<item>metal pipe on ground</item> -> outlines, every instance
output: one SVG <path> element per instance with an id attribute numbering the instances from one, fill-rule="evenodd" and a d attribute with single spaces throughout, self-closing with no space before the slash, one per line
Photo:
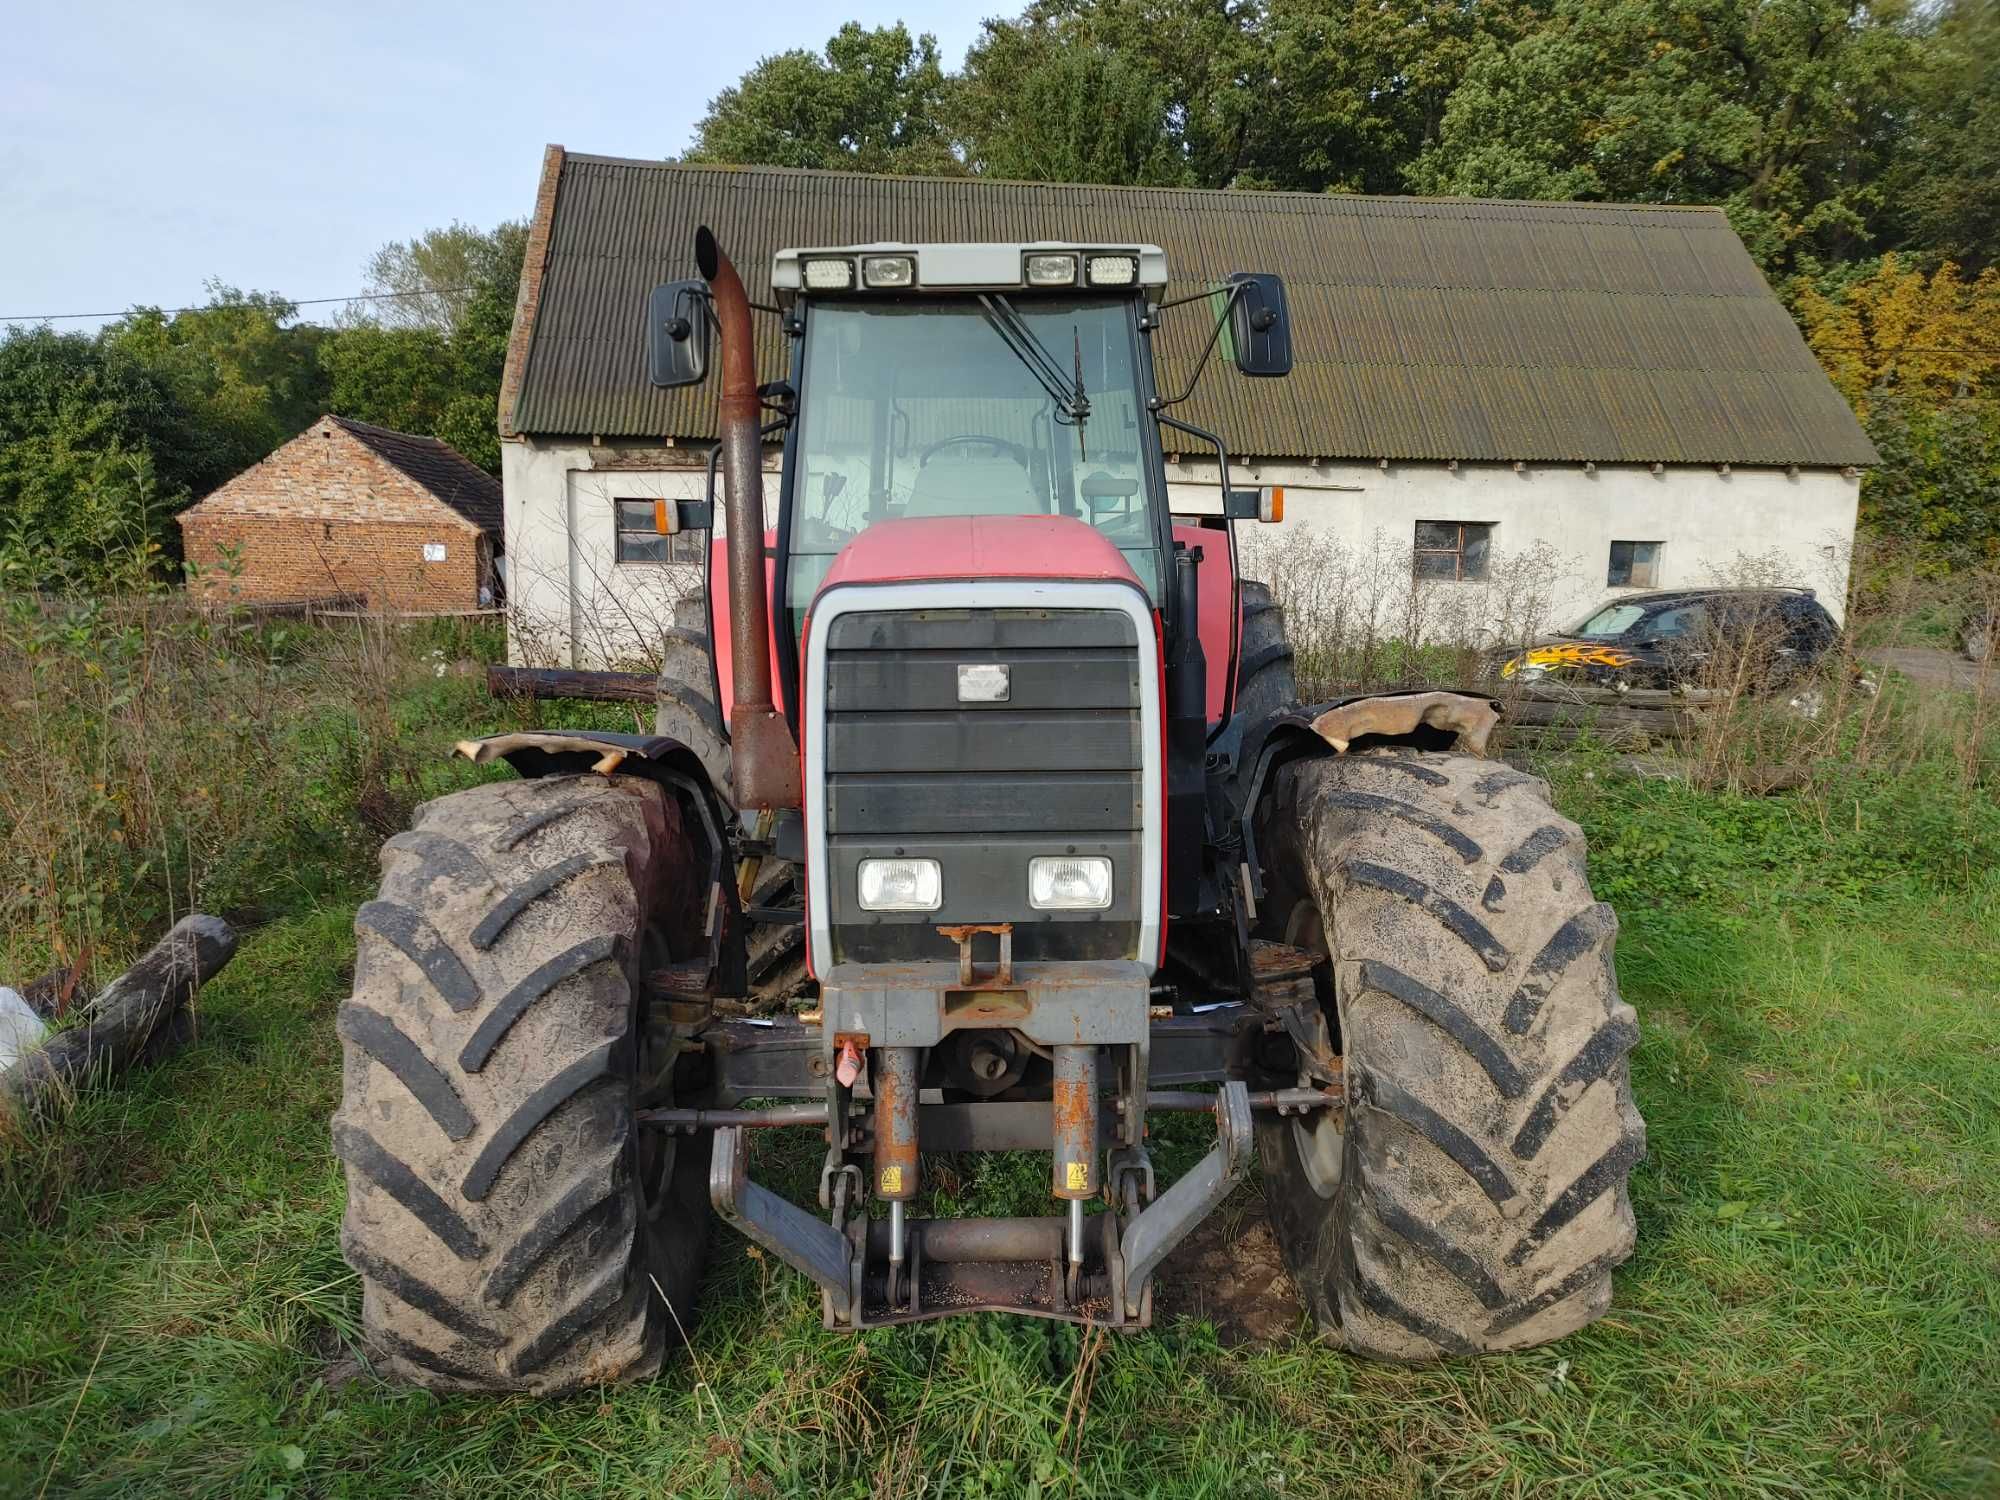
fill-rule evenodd
<path id="1" fill-rule="evenodd" d="M 732 687 L 730 722 L 733 785 L 738 805 L 745 808 L 796 808 L 802 804 L 798 749 L 787 723 L 774 705 L 770 658 L 770 614 L 766 583 L 760 418 L 749 301 L 739 275 L 711 231 L 705 225 L 696 231 L 696 264 L 710 291 L 722 343 L 722 386 L 718 407 L 726 511 Z"/>
<path id="2" fill-rule="evenodd" d="M 1056 1216 L 982 1219 L 907 1219 L 905 1229 L 908 1241 L 921 1249 L 924 1261 L 934 1263 L 1003 1262 L 1050 1262 L 1063 1256 L 1067 1220 Z M 891 1246 L 891 1226 L 884 1220 L 872 1220 L 868 1226 L 868 1253 L 871 1260 L 886 1258 Z"/>

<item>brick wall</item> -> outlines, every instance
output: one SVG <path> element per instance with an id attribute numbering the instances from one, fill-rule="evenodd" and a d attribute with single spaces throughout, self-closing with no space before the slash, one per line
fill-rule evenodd
<path id="1" fill-rule="evenodd" d="M 291 600 L 356 595 L 372 608 L 407 610 L 456 610 L 480 607 L 479 586 L 490 570 L 490 545 L 482 535 L 428 523 L 383 521 L 341 522 L 223 514 L 183 519 L 185 556 L 201 568 L 200 585 L 211 597 L 253 600 Z M 426 542 L 446 548 L 442 563 L 423 559 Z"/>
<path id="2" fill-rule="evenodd" d="M 198 585 L 213 596 L 268 601 L 360 595 L 372 609 L 453 610 L 481 607 L 480 586 L 491 579 L 491 543 L 475 526 L 331 421 L 322 420 L 180 516 L 185 556 L 202 569 Z M 426 560 L 425 545 L 444 547 L 443 561 Z"/>

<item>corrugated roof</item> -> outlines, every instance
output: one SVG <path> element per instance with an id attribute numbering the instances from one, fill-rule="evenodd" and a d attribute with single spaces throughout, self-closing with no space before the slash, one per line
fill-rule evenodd
<path id="1" fill-rule="evenodd" d="M 1281 273 L 1295 321 L 1293 378 L 1247 381 L 1218 366 L 1178 415 L 1223 434 L 1233 452 L 1252 457 L 1845 465 L 1873 463 L 1877 455 L 1718 209 L 1105 187 L 701 166 L 572 155 L 562 157 L 528 326 L 509 427 L 528 434 L 700 440 L 714 433 L 714 389 L 662 393 L 645 380 L 642 308 L 653 285 L 691 275 L 693 228 L 709 224 L 746 278 L 753 300 L 769 301 L 770 257 L 784 245 L 903 241 L 1086 239 L 1159 243 L 1180 296 L 1242 269 Z M 1154 348 L 1162 390 L 1179 391 L 1209 330 L 1201 309 L 1170 313 Z M 787 357 L 774 319 L 758 318 L 759 373 L 776 379 Z"/>
<path id="2" fill-rule="evenodd" d="M 409 434 L 330 414 L 328 418 L 387 462 L 492 537 L 499 539 L 503 528 L 503 492 L 499 481 L 473 464 L 440 439 Z"/>

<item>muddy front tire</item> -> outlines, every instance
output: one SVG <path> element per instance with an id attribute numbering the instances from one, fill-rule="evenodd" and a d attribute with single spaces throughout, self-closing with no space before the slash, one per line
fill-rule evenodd
<path id="1" fill-rule="evenodd" d="M 1535 1346 L 1572 1332 L 1608 1308 L 1612 1269 L 1630 1255 L 1636 1234 L 1625 1182 L 1644 1149 L 1644 1128 L 1631 1097 L 1626 1056 L 1637 1039 L 1636 1014 L 1618 998 L 1612 956 L 1616 916 L 1589 891 L 1581 830 L 1550 807 L 1545 783 L 1492 761 L 1454 755 L 1382 752 L 1294 763 L 1282 771 L 1264 823 L 1269 872 L 1267 935 L 1322 954 L 1317 981 L 1345 1063 L 1345 1114 L 1263 1119 L 1258 1127 L 1269 1211 L 1292 1272 L 1320 1324 L 1356 1354 L 1402 1362 Z"/>
<path id="2" fill-rule="evenodd" d="M 363 1326 L 372 1356 L 386 1375 L 436 1389 L 553 1391 L 651 1374 L 678 1325 L 688 1325 L 707 1241 L 706 1142 L 635 1132 L 635 1092 L 663 1068 L 644 1036 L 642 969 L 692 941 L 696 874 L 676 802 L 650 781 L 592 775 L 488 784 L 431 802 L 383 850 L 380 895 L 358 911 L 355 993 L 338 1015 L 344 1050 L 343 1098 L 332 1129 L 349 1188 L 341 1248 L 363 1280 Z"/>

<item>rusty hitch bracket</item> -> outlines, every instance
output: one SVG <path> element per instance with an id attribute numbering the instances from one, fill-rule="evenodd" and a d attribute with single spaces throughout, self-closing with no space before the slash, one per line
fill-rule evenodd
<path id="1" fill-rule="evenodd" d="M 1237 1081 L 1224 1082 L 1216 1098 L 1217 1143 L 1200 1161 L 1126 1225 L 1121 1240 L 1124 1280 L 1124 1311 L 1127 1317 L 1140 1318 L 1150 1276 L 1168 1252 L 1229 1195 L 1246 1174 L 1252 1154 L 1252 1114 L 1246 1085 Z"/>
<path id="2" fill-rule="evenodd" d="M 749 1178 L 747 1136 L 739 1125 L 715 1130 L 710 1172 L 710 1199 L 717 1213 L 753 1242 L 809 1278 L 823 1290 L 830 1315 L 843 1323 L 851 1317 L 854 1285 L 856 1281 L 855 1247 L 847 1235 Z"/>
<path id="3" fill-rule="evenodd" d="M 959 953 L 959 988 L 1007 988 L 1013 987 L 1012 923 L 943 925 L 937 928 L 938 933 L 956 945 Z M 983 979 L 977 977 L 974 956 L 974 938 L 982 934 L 996 936 L 998 940 L 998 960 L 995 972 Z"/>

